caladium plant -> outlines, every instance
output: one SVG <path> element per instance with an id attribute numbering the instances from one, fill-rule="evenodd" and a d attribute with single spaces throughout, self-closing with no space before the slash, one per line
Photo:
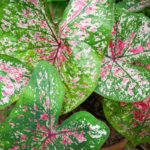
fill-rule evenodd
<path id="1" fill-rule="evenodd" d="M 71 0 L 64 14 L 60 23 L 57 27 L 53 24 L 46 0 L 1 0 L 0 3 L 0 53 L 15 57 L 29 64 L 36 66 L 39 61 L 44 60 L 54 65 L 57 69 L 65 86 L 65 92 L 66 90 L 64 105 L 63 104 L 62 114 L 70 111 L 76 107 L 88 97 L 92 92 L 96 86 L 100 69 L 101 61 L 107 49 L 113 22 L 113 6 L 114 0 L 91 0 Z"/>
<path id="2" fill-rule="evenodd" d="M 135 146 L 141 143 L 148 142 L 150 141 L 150 97 L 145 100 L 140 102 L 130 103 L 120 102 L 116 102 L 112 100 L 104 99 L 103 103 L 103 107 L 105 115 L 107 119 L 117 131 L 127 138 L 132 144 L 134 146 Z"/>
<path id="3" fill-rule="evenodd" d="M 14 101 L 18 99 L 22 90 L 27 84 L 30 77 L 31 71 L 32 69 L 17 59 L 4 55 L 0 55 L 0 93 L 1 91 L 0 98 L 0 109 L 2 109 L 9 105 Z"/>
<path id="4" fill-rule="evenodd" d="M 132 12 L 136 12 L 140 11 L 146 7 L 149 7 L 150 5 L 150 1 L 148 0 L 123 0 L 123 1 L 118 3 L 117 6 L 118 7 L 122 8 L 122 10 L 129 12 L 129 11 Z"/>
<path id="5" fill-rule="evenodd" d="M 24 89 L 19 101 L 17 103 L 15 107 L 12 111 L 9 117 L 1 124 L 0 131 L 0 148 L 12 150 L 21 149 L 30 149 L 34 150 L 39 149 L 43 150 L 47 149 L 64 150 L 75 150 L 80 149 L 89 150 L 99 150 L 100 147 L 104 142 L 108 135 L 108 127 L 103 123 L 97 120 L 90 114 L 86 112 L 79 112 L 75 114 L 65 121 L 60 125 L 56 124 L 61 110 L 61 108 L 64 98 L 64 87 L 58 74 L 54 68 L 47 62 L 40 62 L 35 69 L 28 84 Z"/>
<path id="6" fill-rule="evenodd" d="M 101 95 L 107 98 L 112 99 L 117 101 L 132 102 L 140 101 L 150 96 L 150 70 L 148 70 L 150 63 L 150 19 L 140 14 L 129 13 L 122 11 L 118 8 L 116 8 L 115 17 L 115 21 L 110 42 L 108 51 L 103 60 L 101 70 L 100 76 L 97 87 L 95 91 Z"/>

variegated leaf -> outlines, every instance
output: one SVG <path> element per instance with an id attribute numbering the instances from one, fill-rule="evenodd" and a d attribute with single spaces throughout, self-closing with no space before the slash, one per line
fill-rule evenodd
<path id="1" fill-rule="evenodd" d="M 99 60 L 98 66 L 103 57 L 108 46 L 108 40 L 110 36 L 110 32 L 112 27 L 113 7 L 113 1 L 111 0 L 99 1 L 101 0 L 71 0 L 66 9 L 64 15 L 60 24 L 60 37 L 71 51 L 71 55 L 67 62 L 62 66 L 62 73 L 60 73 L 63 78 L 63 82 L 65 82 L 66 86 L 66 91 L 67 91 L 63 109 L 63 112 L 67 112 L 70 108 L 74 108 L 81 103 L 81 101 L 85 100 L 94 89 L 95 84 L 97 84 L 97 69 L 100 67 L 95 65 Z M 92 50 L 98 47 L 99 56 L 96 51 Z M 69 74 L 67 76 L 66 74 L 69 70 Z M 100 35 L 99 37 L 98 39 L 98 35 Z M 76 99 L 81 99 L 79 100 Z"/>
<path id="2" fill-rule="evenodd" d="M 10 104 L 14 101 L 18 99 L 20 95 L 22 90 L 26 85 L 30 77 L 31 69 L 32 68 L 30 68 L 18 60 L 14 58 L 10 57 L 6 55 L 0 55 L 0 109 L 2 109 L 9 105 Z"/>
<path id="3" fill-rule="evenodd" d="M 64 98 L 64 88 L 60 78 L 58 74 L 54 68 L 47 62 L 42 62 L 37 65 L 28 84 L 24 89 L 22 94 L 14 109 L 12 111 L 9 117 L 1 124 L 0 129 L 0 148 L 12 150 L 16 149 L 43 150 L 72 150 L 83 149 L 87 150 L 91 149 L 95 150 L 99 150 L 100 147 L 104 142 L 108 135 L 108 127 L 103 123 L 97 120 L 90 114 L 86 112 L 79 112 L 75 114 L 59 126 L 57 124 L 58 117 L 60 113 L 61 108 Z"/>
<path id="4" fill-rule="evenodd" d="M 111 99 L 120 101 L 131 102 L 140 101 L 150 96 L 150 71 L 145 66 L 150 65 L 150 19 L 142 15 L 138 14 L 132 14 L 124 12 L 117 8 L 115 16 L 115 22 L 110 43 L 108 51 L 104 59 L 103 59 L 100 76 L 97 87 L 95 91 L 103 96 Z"/>
<path id="5" fill-rule="evenodd" d="M 55 29 L 54 25 L 52 23 L 48 9 L 45 0 L 1 0 L 0 3 L 1 8 L 0 13 L 0 53 L 7 54 L 19 58 L 25 62 L 29 62 L 35 66 L 39 61 L 43 60 L 47 61 L 55 66 L 60 74 L 63 82 L 65 86 L 66 94 L 64 105 L 61 113 L 65 113 L 72 110 L 84 101 L 92 92 L 95 88 L 97 83 L 98 78 L 100 69 L 100 64 L 108 45 L 108 41 L 112 27 L 113 19 L 113 0 L 104 0 L 106 1 L 98 0 L 71 0 L 66 10 L 59 27 Z M 99 48 L 99 55 L 93 48 Z"/>
<path id="6" fill-rule="evenodd" d="M 61 39 L 66 39 L 69 41 L 73 41 L 69 44 L 74 44 L 73 42 L 78 43 L 78 41 L 80 41 L 90 45 L 99 53 L 101 58 L 103 58 L 104 52 L 105 51 L 106 52 L 108 46 L 108 42 L 110 38 L 110 33 L 112 29 L 113 20 L 114 14 L 114 9 L 113 5 L 115 0 L 71 0 L 67 7 L 65 13 L 64 11 L 64 16 L 60 24 L 60 31 Z M 77 58 L 79 54 L 78 53 Z"/>
<path id="7" fill-rule="evenodd" d="M 52 49 L 57 47 L 57 43 L 55 39 L 56 38 L 54 35 L 53 26 L 48 8 L 48 7 L 45 6 L 45 0 L 1 0 L 0 3 L 1 8 L 0 11 L 0 53 L 2 54 L 6 54 L 17 58 L 26 62 L 32 63 L 33 65 L 37 64 L 38 61 L 45 60 L 49 60 L 50 55 L 52 55 Z"/>
<path id="8" fill-rule="evenodd" d="M 150 97 L 145 100 L 140 102 L 133 103 L 117 102 L 111 100 L 105 99 L 103 102 L 103 107 L 105 115 L 107 119 L 118 132 L 124 136 L 135 146 L 141 143 L 148 142 L 150 142 Z"/>
<path id="9" fill-rule="evenodd" d="M 122 10 L 129 12 L 136 12 L 140 11 L 146 7 L 150 6 L 150 1 L 148 0 L 124 0 L 116 5 L 118 6 L 116 7 L 122 8 Z"/>

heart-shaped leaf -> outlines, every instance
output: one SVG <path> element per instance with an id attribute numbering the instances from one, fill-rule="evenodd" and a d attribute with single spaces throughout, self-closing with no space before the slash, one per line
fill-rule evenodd
<path id="1" fill-rule="evenodd" d="M 122 8 L 122 10 L 129 12 L 129 11 L 132 12 L 136 12 L 140 11 L 146 7 L 150 6 L 150 1 L 148 0 L 124 0 L 116 5 L 118 6 L 116 7 Z"/>
<path id="2" fill-rule="evenodd" d="M 108 127 L 104 123 L 97 120 L 90 114 L 86 112 L 79 112 L 75 114 L 71 117 L 62 123 L 62 125 L 58 126 L 57 123 L 58 118 L 64 98 L 64 88 L 60 78 L 58 74 L 52 66 L 47 62 L 42 62 L 37 65 L 28 84 L 24 89 L 22 94 L 14 109 L 12 111 L 9 118 L 2 123 L 0 129 L 0 147 L 6 149 L 30 149 L 34 150 L 39 149 L 58 149 L 69 150 L 83 149 L 87 150 L 91 149 L 95 150 L 99 150 L 100 147 L 104 142 L 108 135 Z"/>
<path id="3" fill-rule="evenodd" d="M 117 102 L 111 100 L 105 99 L 103 102 L 103 107 L 105 115 L 107 119 L 117 131 L 131 141 L 131 143 L 135 146 L 141 143 L 148 142 L 150 142 L 150 97 L 145 100 L 140 102 L 133 103 Z"/>
<path id="4" fill-rule="evenodd" d="M 100 68 L 100 64 L 103 57 L 108 46 L 108 40 L 110 37 L 110 33 L 112 29 L 113 19 L 113 0 L 108 0 L 102 1 L 98 0 L 71 0 L 65 12 L 59 27 L 55 29 L 55 27 L 52 23 L 51 17 L 47 6 L 45 0 L 1 0 L 0 3 L 1 7 L 0 14 L 0 27 L 0 52 L 6 54 L 16 57 L 19 59 L 32 64 L 35 66 L 39 61 L 43 60 L 47 61 L 55 66 L 60 75 L 65 86 L 66 94 L 65 101 L 63 106 L 62 113 L 65 113 L 72 110 L 80 104 L 92 93 L 96 86 L 99 74 Z M 93 48 L 99 48 L 99 55 Z"/>
<path id="5" fill-rule="evenodd" d="M 14 58 L 10 57 L 6 55 L 0 55 L 0 93 L 0 109 L 2 109 L 9 105 L 10 104 L 14 101 L 19 98 L 20 95 L 22 90 L 26 85 L 29 79 L 31 71 L 31 68 L 30 68 L 24 64 L 20 61 Z"/>
<path id="6" fill-rule="evenodd" d="M 100 76 L 96 90 L 96 92 L 100 94 L 105 97 L 115 100 L 129 102 L 134 102 L 143 100 L 150 96 L 150 71 L 142 65 L 150 65 L 150 19 L 142 15 L 129 13 L 121 11 L 120 9 L 116 9 L 115 18 L 115 22 L 110 43 L 108 51 L 104 59 L 103 59 Z"/>

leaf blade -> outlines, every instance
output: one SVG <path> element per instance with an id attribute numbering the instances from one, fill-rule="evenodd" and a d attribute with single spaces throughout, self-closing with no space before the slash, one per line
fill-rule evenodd
<path id="1" fill-rule="evenodd" d="M 0 55 L 0 92 L 1 90 L 0 99 L 0 109 L 2 109 L 6 107 L 12 103 L 14 102 L 14 100 L 18 99 L 23 89 L 27 84 L 28 81 L 30 77 L 31 71 L 32 69 L 17 59 L 10 57 L 6 55 Z"/>
<path id="2" fill-rule="evenodd" d="M 85 145 L 87 150 L 90 148 L 93 149 L 98 149 L 103 144 L 106 139 L 108 135 L 109 130 L 107 126 L 103 123 L 95 119 L 93 116 L 86 112 L 80 112 L 75 114 L 61 125 L 59 127 L 57 124 L 58 116 L 60 112 L 63 101 L 64 95 L 64 88 L 60 78 L 58 74 L 54 68 L 47 62 L 41 62 L 36 68 L 33 73 L 31 78 L 27 85 L 24 89 L 20 99 L 17 103 L 15 107 L 11 112 L 10 116 L 1 124 L 0 133 L 0 138 L 2 139 L 0 142 L 0 147 L 6 149 L 62 149 L 66 149 L 77 148 L 77 146 L 83 148 Z M 86 128 L 88 130 L 83 130 Z"/>
<path id="3" fill-rule="evenodd" d="M 148 142 L 149 142 L 150 132 L 149 125 L 150 119 L 149 115 L 150 107 L 150 98 L 148 98 L 145 100 L 140 102 L 132 103 L 116 102 L 109 99 L 107 99 L 103 100 L 103 107 L 105 115 L 107 119 L 118 132 L 124 136 L 135 146 L 141 143 Z M 114 117 L 111 116 L 113 115 Z"/>
<path id="4" fill-rule="evenodd" d="M 114 100 L 130 102 L 140 101 L 149 97 L 149 85 L 150 79 L 148 67 L 145 67 L 150 64 L 149 58 L 150 50 L 149 43 L 150 19 L 142 15 L 137 14 L 133 14 L 122 11 L 118 8 L 116 8 L 116 14 L 115 18 L 116 22 L 113 28 L 111 40 L 109 44 L 109 48 L 107 53 L 103 61 L 99 81 L 98 85 L 95 91 L 105 97 L 110 98 Z"/>

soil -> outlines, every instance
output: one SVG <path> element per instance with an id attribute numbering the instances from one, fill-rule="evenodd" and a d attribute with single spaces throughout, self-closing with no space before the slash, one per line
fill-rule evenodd
<path id="1" fill-rule="evenodd" d="M 93 93 L 89 98 L 75 109 L 72 111 L 64 115 L 62 115 L 59 117 L 59 121 L 58 123 L 60 124 L 69 117 L 73 114 L 79 111 L 87 111 L 89 112 L 97 118 L 97 119 L 102 121 L 106 123 L 108 126 L 110 130 L 110 134 L 108 138 L 105 143 L 104 142 L 103 148 L 109 147 L 118 143 L 124 139 L 124 137 L 117 132 L 107 121 L 103 112 L 102 105 L 101 100 L 102 102 L 102 97 L 99 95 L 95 93 Z M 15 106 L 15 103 L 11 105 L 2 110 L 0 110 L 0 125 L 9 115 L 7 114 L 5 114 Z M 132 148 L 132 147 L 129 142 L 128 145 L 130 145 L 130 150 L 150 150 L 150 142 L 148 143 L 140 144 L 136 149 Z M 118 150 L 118 149 L 111 149 L 110 147 L 110 150 Z M 124 148 L 121 150 L 128 150 Z M 119 149 L 120 150 L 122 149 Z"/>

